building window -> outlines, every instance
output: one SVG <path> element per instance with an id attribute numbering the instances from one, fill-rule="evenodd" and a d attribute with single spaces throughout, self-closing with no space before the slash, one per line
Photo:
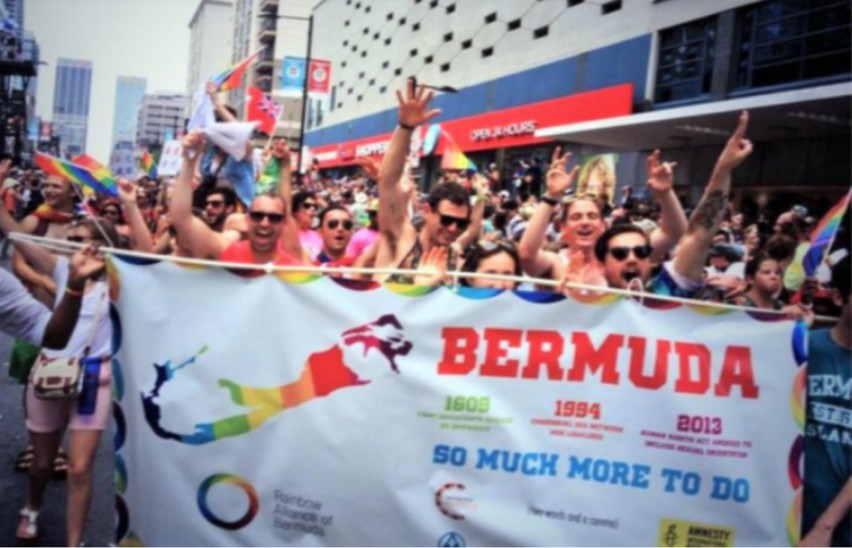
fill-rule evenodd
<path id="1" fill-rule="evenodd" d="M 394 75 L 396 76 L 400 76 L 402 73 L 402 68 L 397 68 L 396 70 L 395 68 Z"/>
<path id="2" fill-rule="evenodd" d="M 386 45 L 390 45 L 391 43 L 391 38 L 389 37 L 385 39 L 384 44 Z"/>
<path id="3" fill-rule="evenodd" d="M 367 27 L 365 27 L 362 32 L 363 32 L 364 35 L 367 35 L 369 32 L 369 28 Z"/>
<path id="4" fill-rule="evenodd" d="M 549 28 L 548 26 L 544 26 L 534 30 L 533 35 L 534 39 L 537 39 L 545 37 L 549 34 Z"/>
<path id="5" fill-rule="evenodd" d="M 363 99 L 363 95 L 358 95 L 356 100 L 359 102 L 361 102 Z"/>
<path id="6" fill-rule="evenodd" d="M 336 92 L 336 86 L 333 85 L 331 88 L 330 98 L 329 109 L 330 111 L 334 111 L 335 106 Z"/>
<path id="7" fill-rule="evenodd" d="M 434 57 L 431 55 L 424 58 L 424 64 L 430 64 L 434 61 Z"/>
<path id="8" fill-rule="evenodd" d="M 390 21 L 392 20 L 394 16 L 393 12 L 389 12 L 386 17 L 388 21 Z"/>
<path id="9" fill-rule="evenodd" d="M 521 25 L 521 19 L 517 19 L 508 23 L 507 27 L 509 31 L 513 31 L 518 29 Z"/>
<path id="10" fill-rule="evenodd" d="M 440 70 L 442 72 L 448 72 L 450 69 L 450 63 L 446 63 L 441 65 Z"/>
<path id="11" fill-rule="evenodd" d="M 418 22 L 413 25 L 412 29 L 414 32 L 419 31 L 420 27 L 420 23 Z"/>
<path id="12" fill-rule="evenodd" d="M 771 0 L 743 8 L 738 14 L 738 34 L 736 76 L 734 88 L 740 90 L 793 83 L 803 81 L 849 74 L 852 63 L 852 41 L 850 37 L 850 2 L 842 0 L 803 1 L 781 0 Z"/>
<path id="13" fill-rule="evenodd" d="M 485 17 L 485 24 L 489 24 L 495 22 L 497 19 L 497 14 L 498 13 L 494 12 Z"/>
<path id="14" fill-rule="evenodd" d="M 469 39 L 462 42 L 461 47 L 464 51 L 464 49 L 468 49 L 472 47 L 472 40 Z"/>
<path id="15" fill-rule="evenodd" d="M 447 6 L 446 11 L 447 14 L 453 14 L 456 9 L 456 5 L 454 4 L 450 4 L 452 5 Z"/>
<path id="16" fill-rule="evenodd" d="M 715 16 L 661 31 L 655 94 L 655 102 L 663 103 L 699 97 L 709 93 L 711 85 L 717 22 Z"/>
<path id="17" fill-rule="evenodd" d="M 452 41 L 453 37 L 453 33 L 451 32 L 446 34 L 445 34 L 443 38 L 444 42 L 448 42 Z"/>
<path id="18" fill-rule="evenodd" d="M 430 9 L 433 9 L 438 6 L 439 2 L 439 0 L 432 0 L 434 1 L 430 2 Z"/>
<path id="19" fill-rule="evenodd" d="M 374 79 L 370 79 L 368 83 L 369 86 L 374 86 L 375 84 L 375 79 L 373 78 Z"/>
<path id="20" fill-rule="evenodd" d="M 402 26 L 406 24 L 407 20 L 405 17 L 402 18 L 398 20 L 400 26 Z"/>
<path id="21" fill-rule="evenodd" d="M 418 52 L 417 48 L 410 50 L 410 56 L 413 57 L 417 56 Z"/>
<path id="22" fill-rule="evenodd" d="M 371 11 L 371 6 L 367 6 L 365 10 L 365 13 L 370 13 Z"/>
<path id="23" fill-rule="evenodd" d="M 567 0 L 567 7 L 573 7 L 583 3 L 584 0 Z"/>
<path id="24" fill-rule="evenodd" d="M 367 51 L 365 50 L 361 52 L 361 56 L 362 58 L 366 58 L 367 54 Z"/>
<path id="25" fill-rule="evenodd" d="M 389 67 L 389 61 L 386 61 L 382 63 L 382 69 L 385 69 Z"/>
<path id="26" fill-rule="evenodd" d="M 346 68 L 347 64 L 347 61 L 342 61 L 341 66 L 343 67 L 341 68 Z"/>
<path id="27" fill-rule="evenodd" d="M 380 37 L 380 33 L 378 32 L 374 34 L 373 38 L 374 40 L 378 40 Z"/>
<path id="28" fill-rule="evenodd" d="M 364 73 L 363 71 L 359 73 L 359 79 L 363 79 L 365 76 L 365 71 Z"/>
<path id="29" fill-rule="evenodd" d="M 613 0 L 602 5 L 601 4 L 601 9 L 602 15 L 606 15 L 618 11 L 622 8 L 622 0 Z"/>
<path id="30" fill-rule="evenodd" d="M 494 54 L 494 49 L 493 47 L 489 47 L 482 50 L 481 54 L 483 58 L 489 57 Z"/>

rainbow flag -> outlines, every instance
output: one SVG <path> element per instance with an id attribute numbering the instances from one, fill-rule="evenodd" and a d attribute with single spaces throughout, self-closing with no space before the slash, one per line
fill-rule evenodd
<path id="1" fill-rule="evenodd" d="M 140 167 L 149 177 L 153 178 L 157 177 L 156 165 L 152 156 L 147 149 L 143 151 L 140 160 Z"/>
<path id="2" fill-rule="evenodd" d="M 444 147 L 441 165 L 441 169 L 446 170 L 454 170 L 465 171 L 469 170 L 476 171 L 477 169 L 474 163 L 466 156 L 447 132 L 441 131 L 442 136 L 446 138 L 446 142 Z"/>
<path id="3" fill-rule="evenodd" d="M 211 81 L 215 83 L 218 91 L 222 92 L 231 90 L 237 88 L 246 70 L 253 60 L 265 49 L 261 48 L 238 63 L 228 68 L 211 78 Z"/>
<path id="4" fill-rule="evenodd" d="M 115 179 L 111 177 L 99 176 L 83 166 L 37 151 L 34 156 L 34 162 L 37 167 L 49 175 L 60 177 L 84 187 L 88 187 L 97 192 L 113 197 L 119 196 Z"/>
<path id="5" fill-rule="evenodd" d="M 829 248 L 839 230 L 840 224 L 849 205 L 852 194 L 852 188 L 834 207 L 829 210 L 821 220 L 812 233 L 811 240 L 811 245 L 803 261 L 803 265 L 807 276 L 812 276 L 816 269 L 823 260 L 826 253 L 830 252 Z"/>
<path id="6" fill-rule="evenodd" d="M 109 179 L 115 179 L 115 178 L 110 169 L 99 162 L 87 154 L 81 154 L 72 158 L 72 162 L 87 169 L 92 172 L 93 175 L 100 180 Z M 82 189 L 84 196 L 91 197 L 95 196 L 95 191 L 86 185 Z"/>

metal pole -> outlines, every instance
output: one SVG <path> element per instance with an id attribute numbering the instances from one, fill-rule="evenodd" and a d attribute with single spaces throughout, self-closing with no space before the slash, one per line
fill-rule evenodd
<path id="1" fill-rule="evenodd" d="M 306 115 L 308 103 L 308 84 L 310 67 L 312 40 L 313 14 L 308 19 L 307 50 L 305 61 L 305 69 L 306 73 L 304 78 L 302 100 L 302 110 L 300 127 L 299 132 L 298 150 L 299 158 L 299 172 L 304 173 L 302 166 L 304 162 L 303 153 L 305 128 L 306 120 Z"/>

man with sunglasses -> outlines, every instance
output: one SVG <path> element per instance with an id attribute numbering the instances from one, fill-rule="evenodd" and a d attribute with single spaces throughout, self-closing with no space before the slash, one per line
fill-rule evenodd
<path id="1" fill-rule="evenodd" d="M 203 133 L 197 129 L 183 138 L 183 166 L 175 185 L 170 214 L 179 242 L 189 250 L 193 257 L 229 262 L 262 264 L 271 263 L 278 265 L 301 265 L 301 250 L 298 243 L 297 228 L 288 212 L 287 198 L 290 188 L 290 172 L 289 151 L 285 144 L 276 146 L 273 153 L 279 160 L 280 169 L 279 194 L 262 194 L 255 197 L 247 214 L 248 240 L 231 242 L 192 214 L 192 195 L 191 180 L 203 146 Z M 246 275 L 261 275 L 262 271 L 252 271 Z"/>
<path id="2" fill-rule="evenodd" d="M 413 132 L 418 126 L 427 123 L 440 113 L 439 109 L 427 110 L 433 95 L 422 86 L 417 87 L 413 78 L 409 78 L 405 95 L 398 91 L 398 126 L 392 136 L 379 173 L 378 184 L 380 200 L 378 217 L 381 234 L 375 266 L 379 268 L 417 269 L 420 259 L 434 247 L 449 247 L 465 233 L 471 223 L 471 208 L 469 194 L 459 183 L 446 182 L 433 188 L 422 208 L 424 223 L 419 232 L 412 224 L 407 211 L 407 195 L 401 183 Z M 388 278 L 384 275 L 377 275 L 377 281 L 387 280 L 401 283 L 413 283 L 413 276 L 397 274 Z M 448 266 L 452 271 L 457 265 L 452 250 L 448 255 Z M 479 206 L 485 208 L 482 201 Z"/>
<path id="3" fill-rule="evenodd" d="M 210 228 L 219 233 L 224 232 L 226 220 L 235 210 L 236 206 L 236 196 L 233 190 L 229 188 L 213 188 L 207 192 L 204 203 L 204 220 Z"/>
<path id="4" fill-rule="evenodd" d="M 595 244 L 595 256 L 602 263 L 605 278 L 610 287 L 635 290 L 646 290 L 655 294 L 688 298 L 693 297 L 703 284 L 704 268 L 715 235 L 724 217 L 729 197 L 732 171 L 750 155 L 753 149 L 751 142 L 745 138 L 749 115 L 744 111 L 740 117 L 738 125 L 719 157 L 702 199 L 696 207 L 689 221 L 687 232 L 679 242 L 674 259 L 664 264 L 660 272 L 652 278 L 652 247 L 650 238 L 641 228 L 631 225 L 616 225 L 604 232 Z"/>
<path id="5" fill-rule="evenodd" d="M 319 233 L 312 228 L 319 208 L 315 193 L 307 191 L 300 191 L 293 195 L 292 205 L 293 216 L 298 227 L 299 231 L 299 240 L 302 248 L 309 256 L 312 261 L 316 259 L 323 247 L 323 241 Z"/>
<path id="6" fill-rule="evenodd" d="M 320 227 L 319 232 L 323 242 L 323 247 L 316 260 L 317 263 L 335 267 L 351 266 L 355 258 L 347 255 L 347 248 L 352 236 L 353 223 L 351 214 L 343 206 L 333 205 L 323 210 L 319 216 Z"/>

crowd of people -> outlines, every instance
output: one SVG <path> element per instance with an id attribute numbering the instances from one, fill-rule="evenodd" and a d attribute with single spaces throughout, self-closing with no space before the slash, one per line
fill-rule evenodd
<path id="1" fill-rule="evenodd" d="M 725 303 L 781 313 L 811 321 L 815 313 L 837 317 L 842 335 L 827 339 L 848 359 L 850 325 L 848 231 L 838 235 L 838 244 L 814 276 L 806 276 L 803 266 L 815 220 L 804 207 L 794 206 L 780 215 L 773 226 L 757 222 L 731 207 L 731 174 L 752 154 L 753 146 L 747 137 L 749 114 L 743 111 L 707 180 L 702 199 L 687 213 L 673 189 L 676 166 L 659 150 L 648 154 L 646 186 L 650 199 L 638 199 L 629 189 L 617 200 L 605 166 L 590 166 L 585 174 L 557 147 L 548 166 L 529 165 L 528 185 L 503 181 L 495 165 L 484 174 L 446 171 L 423 197 L 408 155 L 413 131 L 440 113 L 429 107 L 432 93 L 412 83 L 398 95 L 398 123 L 382 161 L 359 157 L 360 174 L 335 180 L 314 167 L 299 178 L 292 172 L 287 141 L 270 141 L 264 152 L 264 166 L 255 177 L 246 165 L 206 141 L 200 130 L 183 137 L 183 165 L 176 179 L 118 180 L 119 199 L 81 198 L 71 182 L 0 162 L 3 206 L 0 210 L 0 229 L 113 248 L 234 263 L 331 268 L 329 275 L 372 281 L 426 285 L 457 284 L 480 288 L 562 291 L 572 296 L 613 289 Z M 69 490 L 67 513 L 69 546 L 81 542 L 92 486 L 92 463 L 99 436 L 107 421 L 109 404 L 99 401 L 97 413 L 81 416 L 74 406 L 34 398 L 30 382 L 24 399 L 31 444 L 21 455 L 19 467 L 30 471 L 30 490 L 17 530 L 20 539 L 34 539 L 45 487 L 52 474 L 67 467 Z M 41 345 L 45 311 L 69 296 L 83 300 L 78 322 L 65 353 L 82 353 L 90 331 L 95 333 L 87 352 L 104 358 L 100 386 L 109 386 L 109 323 L 99 304 L 107 295 L 96 250 L 81 251 L 69 260 L 30 243 L 14 242 L 13 271 L 40 305 L 39 329 L 19 330 L 10 370 L 24 384 Z M 218 120 L 236 119 L 211 90 Z M 61 448 L 65 428 L 70 429 L 67 462 Z M 530 192 L 532 180 L 540 180 L 541 192 Z M 245 276 L 263 275 L 261 269 L 242 271 Z M 72 266 L 87 264 L 82 274 Z"/>

